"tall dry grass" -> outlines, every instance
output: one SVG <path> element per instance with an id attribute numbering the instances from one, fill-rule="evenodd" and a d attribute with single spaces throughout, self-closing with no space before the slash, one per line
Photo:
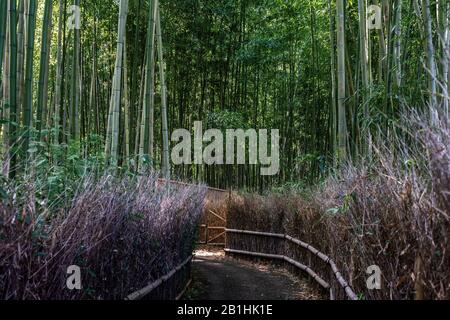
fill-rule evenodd
<path id="1" fill-rule="evenodd" d="M 69 205 L 56 212 L 43 209 L 36 210 L 35 195 L 32 181 L 23 186 L 20 200 L 14 188 L 9 189 L 9 201 L 0 203 L 0 299 L 121 299 L 167 273 L 184 260 L 191 254 L 198 221 L 202 212 L 205 188 L 201 187 L 168 188 L 156 186 L 156 176 L 116 178 L 106 175 L 100 178 L 86 177 L 78 185 L 78 190 Z M 77 265 L 81 268 L 82 290 L 67 290 L 67 267 L 71 265 Z"/>
<path id="2" fill-rule="evenodd" d="M 236 196 L 231 202 L 228 217 L 228 228 L 235 228 L 288 234 L 311 244 L 334 259 L 344 276 L 360 297 L 367 299 L 450 299 L 450 131 L 447 123 L 443 123 L 437 128 L 431 128 L 409 119 L 410 129 L 401 139 L 397 136 L 385 137 L 384 142 L 374 145 L 372 156 L 359 165 L 349 164 L 326 180 L 326 182 L 310 191 L 307 197 L 297 193 L 277 194 L 266 197 L 252 195 Z M 333 283 L 333 278 L 323 263 L 306 252 L 290 245 L 285 246 L 278 240 L 230 234 L 228 245 L 235 249 L 290 255 L 301 262 L 309 265 L 327 280 Z M 382 290 L 368 290 L 366 283 L 368 266 L 378 265 L 382 272 Z"/>

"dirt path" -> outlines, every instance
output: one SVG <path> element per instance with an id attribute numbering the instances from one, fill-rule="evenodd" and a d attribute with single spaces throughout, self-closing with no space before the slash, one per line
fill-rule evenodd
<path id="1" fill-rule="evenodd" d="M 221 257 L 209 256 L 198 256 L 197 254 L 193 262 L 193 275 L 194 283 L 188 294 L 188 299 L 197 300 L 273 300 L 321 299 L 316 292 L 310 289 L 308 283 L 304 280 L 292 276 L 287 273 L 280 270 L 274 270 L 267 267 L 252 265 Z"/>

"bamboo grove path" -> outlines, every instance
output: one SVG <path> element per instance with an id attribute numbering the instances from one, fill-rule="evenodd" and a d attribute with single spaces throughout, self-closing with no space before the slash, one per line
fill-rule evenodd
<path id="1" fill-rule="evenodd" d="M 226 231 L 226 215 L 222 217 L 211 210 L 205 210 L 203 220 L 206 224 L 200 225 L 201 234 L 206 231 L 204 242 L 200 242 L 203 249 L 197 250 L 192 261 L 192 283 L 182 299 L 195 300 L 304 300 L 312 299 L 317 300 L 323 298 L 319 292 L 311 287 L 311 282 L 302 277 L 295 276 L 281 269 L 264 265 L 248 263 L 225 256 L 225 251 L 219 246 L 210 245 L 210 240 L 217 241 Z M 208 191 L 206 195 L 207 202 L 219 204 L 228 200 L 230 196 L 230 191 L 207 187 Z M 177 181 L 159 179 L 158 183 L 162 185 L 168 183 L 175 187 L 192 186 L 191 184 Z M 212 221 L 214 226 L 208 226 Z M 209 234 L 213 231 L 219 234 Z"/>
<path id="2" fill-rule="evenodd" d="M 317 299 L 320 298 L 310 287 L 306 280 L 297 278 L 279 270 L 269 269 L 266 267 L 253 265 L 226 258 L 220 258 L 208 256 L 196 255 L 193 261 L 193 283 L 187 297 L 188 299 L 197 300 L 297 300 Z"/>

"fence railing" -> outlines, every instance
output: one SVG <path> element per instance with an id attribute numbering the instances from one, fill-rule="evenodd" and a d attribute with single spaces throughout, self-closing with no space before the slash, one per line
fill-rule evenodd
<path id="1" fill-rule="evenodd" d="M 170 272 L 143 288 L 128 295 L 125 300 L 140 300 L 147 296 L 157 289 L 169 280 L 175 275 L 179 272 L 192 261 L 193 256 L 191 255 L 184 261 Z M 177 293 L 176 300 L 178 300 L 182 297 L 189 285 L 190 285 L 191 281 L 190 276 L 187 283 L 183 285 L 183 290 Z"/>
<path id="2" fill-rule="evenodd" d="M 348 299 L 357 300 L 357 296 L 346 280 L 342 276 L 335 263 L 330 257 L 324 254 L 309 244 L 285 234 L 277 234 L 273 233 L 231 229 L 226 229 L 226 234 L 239 234 L 250 235 L 283 239 L 299 246 L 305 249 L 317 257 L 325 263 L 328 264 L 335 278 L 344 291 Z M 260 252 L 254 252 L 242 250 L 239 250 L 228 248 L 228 240 L 227 242 L 225 252 L 230 253 L 248 255 L 257 257 L 281 260 L 285 261 L 306 272 L 318 283 L 325 289 L 330 291 L 330 299 L 334 300 L 335 296 L 331 285 L 323 279 L 313 270 L 309 267 L 285 255 L 271 254 Z"/>

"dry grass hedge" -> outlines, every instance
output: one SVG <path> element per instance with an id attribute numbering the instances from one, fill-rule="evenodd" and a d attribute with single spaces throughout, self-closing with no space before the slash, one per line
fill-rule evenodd
<path id="1" fill-rule="evenodd" d="M 450 299 L 450 130 L 443 124 L 440 128 L 431 130 L 425 127 L 417 128 L 415 137 L 418 142 L 413 148 L 393 147 L 395 142 L 376 147 L 368 165 L 350 165 L 304 196 L 297 193 L 277 194 L 266 197 L 251 195 L 234 196 L 231 203 L 228 218 L 228 228 L 288 234 L 312 245 L 334 259 L 343 275 L 362 299 Z M 326 280 L 331 282 L 332 278 L 324 263 L 292 245 L 285 246 L 274 240 L 233 234 L 228 237 L 228 246 L 233 249 L 288 255 L 310 266 Z M 368 290 L 366 283 L 368 276 L 365 271 L 372 265 L 380 266 L 382 273 L 382 290 Z M 341 293 L 337 298 L 344 298 Z"/>
<path id="2" fill-rule="evenodd" d="M 0 203 L 0 299 L 122 299 L 132 292 L 141 288 L 170 271 L 191 254 L 197 225 L 201 215 L 206 188 L 200 187 L 166 188 L 156 186 L 156 176 L 116 178 L 106 175 L 100 178 L 88 177 L 83 179 L 71 203 L 56 213 L 49 210 L 36 210 L 32 180 L 22 189 L 26 189 L 26 201 L 17 199 L 13 189 L 9 190 L 10 201 Z M 68 290 L 66 286 L 66 268 L 72 264 L 81 267 L 83 290 Z"/>

